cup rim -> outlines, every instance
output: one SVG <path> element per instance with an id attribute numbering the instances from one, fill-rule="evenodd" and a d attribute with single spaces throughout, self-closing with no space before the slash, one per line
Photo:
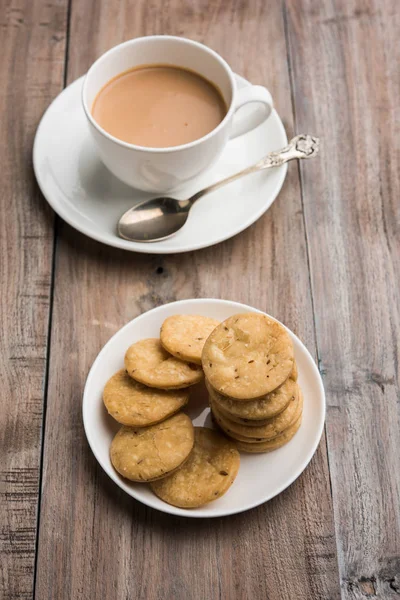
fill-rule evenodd
<path id="1" fill-rule="evenodd" d="M 85 76 L 82 88 L 82 104 L 87 118 L 92 126 L 101 134 L 113 142 L 125 148 L 143 152 L 167 154 L 184 150 L 189 149 L 209 139 L 219 132 L 226 124 L 231 117 L 234 111 L 234 104 L 236 88 L 232 70 L 226 61 L 216 52 L 207 46 L 199 42 L 184 37 L 165 35 L 156 35 L 152 36 L 144 36 L 133 38 L 113 47 L 101 55 L 90 67 Z M 228 76 L 231 85 L 232 95 L 231 103 L 225 116 L 221 122 L 211 131 L 202 137 L 187 143 L 176 146 L 162 148 L 142 146 L 126 142 L 114 136 L 101 127 L 93 117 L 86 101 L 86 91 L 88 79 L 91 74 L 109 55 L 124 47 L 132 45 L 141 41 L 152 39 L 173 40 L 196 47 L 208 53 L 221 64 Z"/>

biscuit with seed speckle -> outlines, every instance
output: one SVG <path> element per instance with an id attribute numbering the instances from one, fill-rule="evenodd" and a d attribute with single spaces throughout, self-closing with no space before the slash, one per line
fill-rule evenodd
<path id="1" fill-rule="evenodd" d="M 265 453 L 270 452 L 279 448 L 285 445 L 292 439 L 299 429 L 302 421 L 302 415 L 287 429 L 281 434 L 273 439 L 266 442 L 262 442 L 254 444 L 249 444 L 245 442 L 238 441 L 237 444 L 238 450 L 249 453 Z"/>
<path id="2" fill-rule="evenodd" d="M 120 475 L 132 481 L 141 482 L 150 481 L 164 477 L 179 468 L 187 459 L 193 449 L 194 439 L 194 431 L 192 423 L 189 417 L 183 413 L 179 413 L 160 423 L 141 428 L 122 426 L 111 443 L 110 454 L 111 461 L 114 467 Z"/>
<path id="3" fill-rule="evenodd" d="M 251 443 L 251 439 L 255 439 L 258 441 L 267 441 L 279 435 L 294 423 L 301 414 L 303 405 L 303 399 L 298 386 L 297 390 L 286 409 L 278 415 L 269 420 L 268 424 L 261 426 L 250 426 L 242 425 L 232 421 L 220 412 L 216 404 L 211 400 L 210 404 L 215 418 L 218 424 L 230 437 Z"/>
<path id="4" fill-rule="evenodd" d="M 202 380 L 203 376 L 202 370 L 200 366 L 182 361 L 172 356 L 163 348 L 159 339 L 155 338 L 148 338 L 137 342 L 130 346 L 125 355 L 125 367 L 129 375 L 135 380 L 148 386 L 163 389 L 178 389 L 188 387 L 197 383 Z"/>
<path id="5" fill-rule="evenodd" d="M 204 346 L 202 356 L 202 363 L 205 374 L 212 387 L 222 394 L 238 400 L 249 400 L 268 394 L 284 383 L 292 371 L 294 362 L 293 345 L 289 333 L 280 323 L 265 315 L 258 313 L 247 313 L 232 316 L 216 327 L 207 340 Z"/>
<path id="6" fill-rule="evenodd" d="M 160 335 L 161 344 L 172 355 L 182 360 L 195 363 L 201 365 L 201 357 L 204 344 L 211 332 L 219 325 L 219 321 L 211 318 L 197 315 L 173 315 L 165 320 L 161 328 Z"/>
<path id="7" fill-rule="evenodd" d="M 277 389 L 263 397 L 245 402 L 241 400 L 239 401 L 222 395 L 212 388 L 208 381 L 206 381 L 206 386 L 211 397 L 220 411 L 231 420 L 249 426 L 256 426 L 265 425 L 271 418 L 276 416 L 284 410 L 297 393 L 298 386 L 294 381 L 289 378 Z"/>
<path id="8" fill-rule="evenodd" d="M 220 497 L 227 491 L 232 484 L 238 472 L 240 464 L 240 457 L 235 444 L 216 431 L 206 428 L 195 427 L 195 442 L 193 450 L 189 458 L 182 468 L 175 473 L 161 480 L 151 483 L 151 488 L 159 498 L 172 505 L 184 508 L 196 508 Z"/>
<path id="9" fill-rule="evenodd" d="M 125 369 L 121 369 L 110 378 L 105 387 L 103 394 L 103 401 L 108 412 L 115 420 L 124 425 L 140 427 L 147 426 L 160 422 L 171 416 L 187 404 L 189 397 L 188 388 L 180 390 L 164 390 L 148 387 L 134 380 L 126 373 Z"/>

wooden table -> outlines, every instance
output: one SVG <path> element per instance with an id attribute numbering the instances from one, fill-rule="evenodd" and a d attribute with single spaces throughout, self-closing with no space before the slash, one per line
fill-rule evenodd
<path id="1" fill-rule="evenodd" d="M 1 0 L 0 17 L 1 194 L 0 199 L 1 423 L 1 599 L 96 600 L 223 600 L 398 599 L 400 595 L 400 441 L 398 379 L 400 254 L 399 250 L 400 138 L 400 3 L 395 0 L 213 0 Z M 31 157 L 33 137 L 43 111 L 62 88 L 84 73 L 95 58 L 112 46 L 131 37 L 155 33 L 182 35 L 205 42 L 223 55 L 237 72 L 270 88 L 288 132 L 310 132 L 322 137 L 322 156 L 299 167 L 291 165 L 282 193 L 267 214 L 248 230 L 217 247 L 179 256 L 147 256 L 114 250 L 87 239 L 56 218 L 40 194 L 33 175 Z M 296 332 L 314 354 L 324 379 L 328 405 L 325 435 L 309 467 L 289 489 L 265 505 L 244 514 L 210 521 L 176 518 L 145 508 L 120 491 L 100 469 L 86 442 L 81 419 L 82 390 L 90 365 L 103 344 L 125 323 L 146 310 L 166 302 L 191 297 L 227 298 L 248 303 L 275 315 Z"/>

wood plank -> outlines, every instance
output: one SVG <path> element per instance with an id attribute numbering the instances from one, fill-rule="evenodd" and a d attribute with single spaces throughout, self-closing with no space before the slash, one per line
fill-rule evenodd
<path id="1" fill-rule="evenodd" d="M 0 124 L 0 156 L 2 187 L 0 199 L 0 311 L 2 322 L 0 345 L 0 378 L 2 386 L 2 409 L 0 415 L 0 557 L 0 596 L 3 600 L 32 598 L 36 538 L 40 469 L 42 415 L 52 271 L 53 217 L 37 190 L 32 171 L 31 156 L 33 137 L 39 118 L 53 96 L 62 88 L 66 22 L 66 1 L 48 2 L 15 0 L 1 3 L 0 12 L 1 59 L 0 64 L 0 113 L 2 117 Z"/>
<path id="2" fill-rule="evenodd" d="M 400 261 L 399 229 L 400 157 L 399 149 L 400 119 L 398 104 L 400 49 L 398 38 L 400 27 L 400 6 L 398 2 L 387 0 L 318 2 L 287 0 L 287 27 L 293 74 L 297 128 L 310 127 L 323 135 L 325 149 L 320 163 L 302 171 L 304 202 L 316 315 L 317 340 L 329 403 L 327 430 L 343 598 L 399 598 L 400 589 L 400 421 L 398 383 L 398 344 L 400 329 L 399 301 Z"/>
<path id="3" fill-rule="evenodd" d="M 298 173 L 293 167 L 280 197 L 265 217 L 243 234 L 214 248 L 179 256 L 149 256 L 128 254 L 98 245 L 63 225 L 58 239 L 44 462 L 43 493 L 36 589 L 38 600 L 100 597 L 156 600 L 163 598 L 207 600 L 215 598 L 304 599 L 338 598 L 339 592 L 328 471 L 324 441 L 308 469 L 296 483 L 282 495 L 262 507 L 231 518 L 202 521 L 173 518 L 143 507 L 119 491 L 100 470 L 86 443 L 81 420 L 81 400 L 85 377 L 95 356 L 107 339 L 131 318 L 163 302 L 190 297 L 222 297 L 250 303 L 275 315 L 296 331 L 313 352 L 314 346 L 312 311 Z M 84 3 L 73 2 L 69 70 L 70 82 L 83 73 L 99 53 L 127 38 L 147 33 L 172 33 L 201 40 L 223 54 L 237 72 L 269 86 L 291 135 L 292 131 L 292 109 L 282 17 L 279 5 L 267 6 L 262 0 L 240 3 L 171 0 L 166 6 L 160 1 Z"/>

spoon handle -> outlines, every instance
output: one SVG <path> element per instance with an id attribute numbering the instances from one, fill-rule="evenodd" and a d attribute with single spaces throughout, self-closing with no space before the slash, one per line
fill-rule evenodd
<path id="1" fill-rule="evenodd" d="M 319 149 L 319 138 L 311 136 L 307 134 L 300 134 L 292 139 L 287 146 L 280 150 L 272 152 L 255 164 L 235 174 L 205 188 L 192 196 L 189 200 L 191 204 L 205 195 L 213 191 L 246 175 L 270 168 L 279 166 L 291 160 L 296 159 L 310 158 L 316 155 Z"/>

